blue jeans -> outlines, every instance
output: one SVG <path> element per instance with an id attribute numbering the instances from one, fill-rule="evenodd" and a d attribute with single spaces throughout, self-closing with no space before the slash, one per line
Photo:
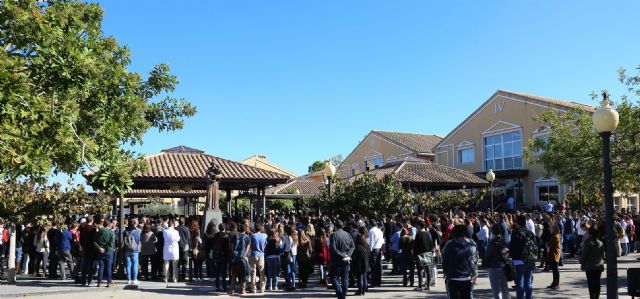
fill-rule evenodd
<path id="1" fill-rule="evenodd" d="M 332 261 L 330 269 L 332 279 L 336 292 L 338 299 L 345 299 L 348 291 L 349 279 L 350 265 L 341 261 Z"/>
<path id="2" fill-rule="evenodd" d="M 621 247 L 621 254 L 622 256 L 626 256 L 629 252 L 629 246 L 628 248 L 629 243 L 620 243 Z M 17 261 L 17 258 L 16 259 Z"/>
<path id="3" fill-rule="evenodd" d="M 286 272 L 286 283 L 288 287 L 295 288 L 296 286 L 296 277 L 297 261 L 296 256 L 293 256 L 293 261 L 292 263 L 288 263 L 285 268 Z"/>
<path id="4" fill-rule="evenodd" d="M 486 251 L 487 241 L 485 240 L 478 240 L 476 243 L 478 251 L 479 257 L 484 260 L 485 255 Z"/>
<path id="5" fill-rule="evenodd" d="M 15 251 L 15 262 L 20 263 L 22 259 L 23 252 L 22 247 L 16 247 Z"/>
<path id="6" fill-rule="evenodd" d="M 104 252 L 106 253 L 98 254 L 97 260 L 98 258 L 98 283 L 99 285 L 102 281 L 103 276 L 106 274 L 107 281 L 108 285 L 112 283 L 112 272 L 113 256 L 112 252 Z"/>
<path id="7" fill-rule="evenodd" d="M 271 256 L 266 259 L 267 281 L 266 279 L 268 289 L 273 290 L 277 289 L 278 283 L 278 277 L 280 266 L 280 260 L 279 256 Z"/>
<path id="8" fill-rule="evenodd" d="M 127 280 L 131 281 L 133 280 L 137 280 L 138 276 L 138 261 L 139 253 L 135 252 L 128 252 L 124 254 L 125 260 L 125 268 L 127 276 Z"/>
<path id="9" fill-rule="evenodd" d="M 371 267 L 370 271 L 371 275 L 371 285 L 374 286 L 380 286 L 381 284 L 382 274 L 383 268 L 382 270 L 381 257 L 381 250 L 379 249 L 373 249 L 371 252 L 370 263 Z"/>
<path id="10" fill-rule="evenodd" d="M 516 294 L 518 299 L 526 298 L 527 299 L 532 299 L 532 276 L 533 266 L 523 264 L 515 266 L 516 270 L 516 276 L 515 280 L 516 288 Z"/>
<path id="11" fill-rule="evenodd" d="M 367 274 L 365 273 L 361 274 L 358 274 L 356 278 L 357 280 L 357 291 L 358 293 L 364 295 L 367 290 L 368 283 Z"/>

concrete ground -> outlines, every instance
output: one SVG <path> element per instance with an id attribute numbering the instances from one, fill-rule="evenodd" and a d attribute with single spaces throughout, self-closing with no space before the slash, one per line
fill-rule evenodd
<path id="1" fill-rule="evenodd" d="M 138 287 L 127 286 L 121 281 L 116 281 L 117 286 L 113 288 L 89 288 L 74 285 L 71 281 L 63 282 L 58 280 L 30 279 L 25 277 L 20 279 L 17 285 L 0 285 L 0 298 L 19 297 L 34 297 L 46 299 L 69 299 L 69 296 L 96 299 L 125 298 L 152 298 L 157 299 L 164 298 L 213 296 L 217 298 L 233 298 L 223 293 L 215 293 L 209 281 L 198 284 L 179 283 L 168 287 L 163 283 L 142 281 Z M 552 277 L 551 272 L 542 272 L 538 270 L 534 273 L 534 298 L 588 298 L 588 292 L 585 275 L 581 270 L 576 259 L 567 259 L 561 270 L 560 290 L 550 290 L 545 288 L 550 284 Z M 417 292 L 408 287 L 402 287 L 401 277 L 396 275 L 389 275 L 385 272 L 382 287 L 371 289 L 365 298 L 447 298 L 442 278 L 442 273 L 439 274 L 437 286 L 428 292 Z M 241 297 L 270 298 L 329 298 L 334 297 L 334 293 L 318 283 L 318 273 L 311 276 L 309 288 L 290 293 L 280 291 L 261 294 L 249 294 Z M 640 261 L 635 260 L 640 254 L 632 254 L 619 259 L 618 276 L 620 298 L 627 298 L 627 291 L 626 268 L 640 268 Z M 481 270 L 474 292 L 474 298 L 492 298 L 491 290 L 488 279 L 486 270 Z M 605 296 L 606 273 L 603 273 L 601 297 Z M 349 295 L 353 295 L 356 289 L 350 289 Z M 511 295 L 515 297 L 514 290 Z"/>

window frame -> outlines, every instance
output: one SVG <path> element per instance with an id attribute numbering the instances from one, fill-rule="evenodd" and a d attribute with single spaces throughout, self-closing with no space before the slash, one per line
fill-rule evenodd
<path id="1" fill-rule="evenodd" d="M 491 134 L 482 135 L 482 161 L 484 170 L 487 171 L 490 169 L 495 170 L 502 170 L 525 169 L 525 162 L 523 157 L 524 137 L 522 129 L 518 128 L 519 129 L 496 132 Z M 518 133 L 521 139 L 517 140 L 513 140 L 505 141 L 505 137 L 514 133 Z M 516 143 L 520 143 L 519 155 L 514 155 L 513 147 Z M 511 154 L 507 156 L 505 153 L 505 144 L 511 147 Z M 511 167 L 506 167 L 506 161 L 511 158 Z M 519 158 L 520 162 L 519 167 L 515 167 L 515 161 Z M 488 158 L 487 154 L 489 151 L 489 147 L 491 150 L 491 158 Z M 496 157 L 496 153 L 499 148 L 500 157 Z M 496 166 L 496 161 L 500 162 L 500 167 Z M 499 138 L 499 141 L 494 141 L 495 138 Z M 491 161 L 491 165 L 487 165 L 489 161 Z"/>

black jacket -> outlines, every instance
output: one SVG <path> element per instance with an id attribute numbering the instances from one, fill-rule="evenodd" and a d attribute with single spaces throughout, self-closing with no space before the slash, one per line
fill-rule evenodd
<path id="1" fill-rule="evenodd" d="M 369 260 L 370 252 L 367 247 L 362 245 L 358 245 L 353 252 L 351 264 L 351 270 L 355 275 L 364 274 L 368 273 L 369 269 Z"/>
<path id="2" fill-rule="evenodd" d="M 513 260 L 523 260 L 523 254 L 525 246 L 526 238 L 528 237 L 532 237 L 532 233 L 524 227 L 520 227 L 512 233 L 511 238 L 509 245 L 509 251 Z"/>
<path id="3" fill-rule="evenodd" d="M 500 252 L 508 246 L 508 245 L 502 236 L 499 236 L 494 238 L 489 242 L 485 256 L 484 263 L 487 267 L 492 268 L 501 268 L 505 266 L 505 264 L 503 260 Z"/>
<path id="4" fill-rule="evenodd" d="M 187 250 L 187 248 L 191 242 L 191 238 L 189 229 L 184 225 L 180 225 L 175 229 L 178 231 L 180 238 L 178 244 L 181 250 Z"/>
<path id="5" fill-rule="evenodd" d="M 475 242 L 467 238 L 462 239 L 453 239 L 447 242 L 443 250 L 442 255 L 443 262 L 442 265 L 443 271 L 446 277 L 451 278 L 464 278 L 474 276 L 477 274 L 477 266 L 478 256 Z"/>

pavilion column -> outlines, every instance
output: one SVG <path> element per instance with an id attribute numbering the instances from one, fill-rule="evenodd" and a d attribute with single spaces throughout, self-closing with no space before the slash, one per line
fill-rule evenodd
<path id="1" fill-rule="evenodd" d="M 231 190 L 232 189 L 228 188 L 226 190 L 227 209 L 229 215 L 231 215 Z"/>
<path id="2" fill-rule="evenodd" d="M 262 187 L 261 190 L 262 208 L 262 215 L 265 220 L 266 218 L 266 192 L 265 187 Z"/>

